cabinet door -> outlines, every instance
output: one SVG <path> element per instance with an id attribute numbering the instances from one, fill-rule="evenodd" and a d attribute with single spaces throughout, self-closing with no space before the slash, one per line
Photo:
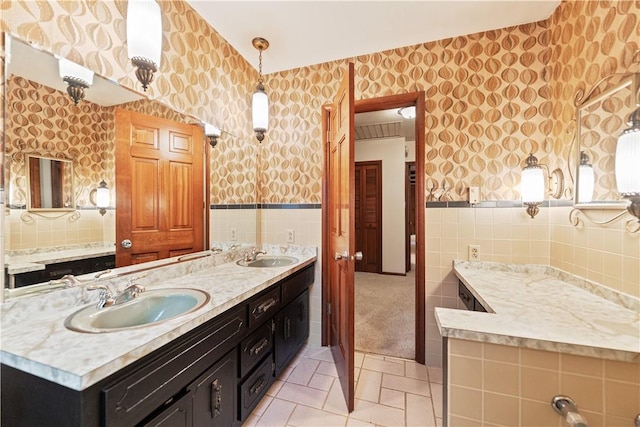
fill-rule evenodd
<path id="1" fill-rule="evenodd" d="M 175 402 L 170 405 L 158 415 L 154 417 L 150 420 L 142 423 L 140 427 L 192 427 L 191 395 L 187 394 Z"/>
<path id="2" fill-rule="evenodd" d="M 305 291 L 283 309 L 275 318 L 276 322 L 275 339 L 275 375 L 277 378 L 297 352 L 307 337 L 309 329 L 308 318 L 308 291 Z"/>
<path id="3" fill-rule="evenodd" d="M 188 388 L 193 391 L 192 405 L 193 415 L 193 426 L 201 427 L 208 426 L 232 426 L 236 421 L 236 393 L 237 353 L 235 349 L 220 360 L 208 370 Z"/>

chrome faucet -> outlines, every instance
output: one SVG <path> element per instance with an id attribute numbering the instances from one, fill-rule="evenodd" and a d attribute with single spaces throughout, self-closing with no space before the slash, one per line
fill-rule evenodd
<path id="1" fill-rule="evenodd" d="M 255 246 L 250 253 L 246 252 L 244 252 L 244 261 L 247 262 L 255 261 L 260 254 L 265 255 L 267 254 L 267 252 L 262 250 L 258 250 Z"/>
<path id="2" fill-rule="evenodd" d="M 72 287 L 81 284 L 80 280 L 78 279 L 74 276 L 70 274 L 66 274 L 68 275 L 65 275 L 59 279 L 49 280 L 49 284 L 54 286 L 64 284 L 66 288 L 67 287 Z"/>
<path id="3" fill-rule="evenodd" d="M 223 249 L 219 247 L 213 247 L 212 246 L 211 251 L 213 254 L 217 254 L 223 252 Z"/>
<path id="4" fill-rule="evenodd" d="M 100 290 L 99 300 L 96 306 L 99 309 L 128 302 L 135 298 L 141 293 L 145 291 L 145 287 L 134 282 L 140 278 L 136 277 L 137 278 L 130 279 L 127 286 L 121 291 L 120 291 L 114 296 L 106 285 L 91 285 L 86 288 L 89 290 Z"/>

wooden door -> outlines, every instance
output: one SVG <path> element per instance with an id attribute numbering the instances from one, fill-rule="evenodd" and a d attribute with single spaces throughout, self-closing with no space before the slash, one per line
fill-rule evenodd
<path id="1" fill-rule="evenodd" d="M 204 190 L 203 158 L 204 142 L 203 131 L 200 126 L 181 123 L 116 108 L 116 263 L 118 267 L 166 258 L 204 250 Z M 130 247 L 123 247 L 123 241 L 130 241 Z"/>
<path id="2" fill-rule="evenodd" d="M 354 188 L 354 65 L 350 63 L 329 111 L 328 132 L 323 133 L 324 137 L 329 139 L 324 146 L 328 146 L 327 161 L 327 183 L 329 235 L 328 240 L 329 265 L 328 304 L 329 342 L 348 409 L 352 412 L 354 405 L 354 261 L 353 256 L 355 249 L 354 212 L 355 193 Z"/>
<path id="3" fill-rule="evenodd" d="M 355 271 L 382 273 L 382 161 L 355 162 L 355 218 L 356 250 L 363 252 L 363 259 L 355 262 Z"/>
<path id="4" fill-rule="evenodd" d="M 405 168 L 405 198 L 406 202 L 405 213 L 405 220 L 406 224 L 405 231 L 405 237 L 406 272 L 411 271 L 411 236 L 415 235 L 415 231 L 416 189 L 416 171 L 415 162 L 407 162 Z"/>

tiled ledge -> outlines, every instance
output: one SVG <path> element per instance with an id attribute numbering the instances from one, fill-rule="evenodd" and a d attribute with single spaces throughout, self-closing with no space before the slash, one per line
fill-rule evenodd
<path id="1" fill-rule="evenodd" d="M 490 313 L 436 308 L 436 317 L 442 336 L 551 351 L 623 361 L 640 361 L 640 334 L 639 299 L 616 291 L 549 266 L 522 265 L 482 262 L 454 261 L 454 272 Z"/>

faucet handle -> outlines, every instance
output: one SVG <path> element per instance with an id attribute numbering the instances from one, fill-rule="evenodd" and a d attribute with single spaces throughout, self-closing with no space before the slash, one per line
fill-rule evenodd
<path id="1" fill-rule="evenodd" d="M 85 288 L 90 291 L 95 290 L 100 290 L 99 300 L 96 306 L 100 309 L 106 306 L 113 305 L 114 301 L 113 295 L 108 287 L 105 285 L 96 284 L 98 285 L 90 285 Z"/>

